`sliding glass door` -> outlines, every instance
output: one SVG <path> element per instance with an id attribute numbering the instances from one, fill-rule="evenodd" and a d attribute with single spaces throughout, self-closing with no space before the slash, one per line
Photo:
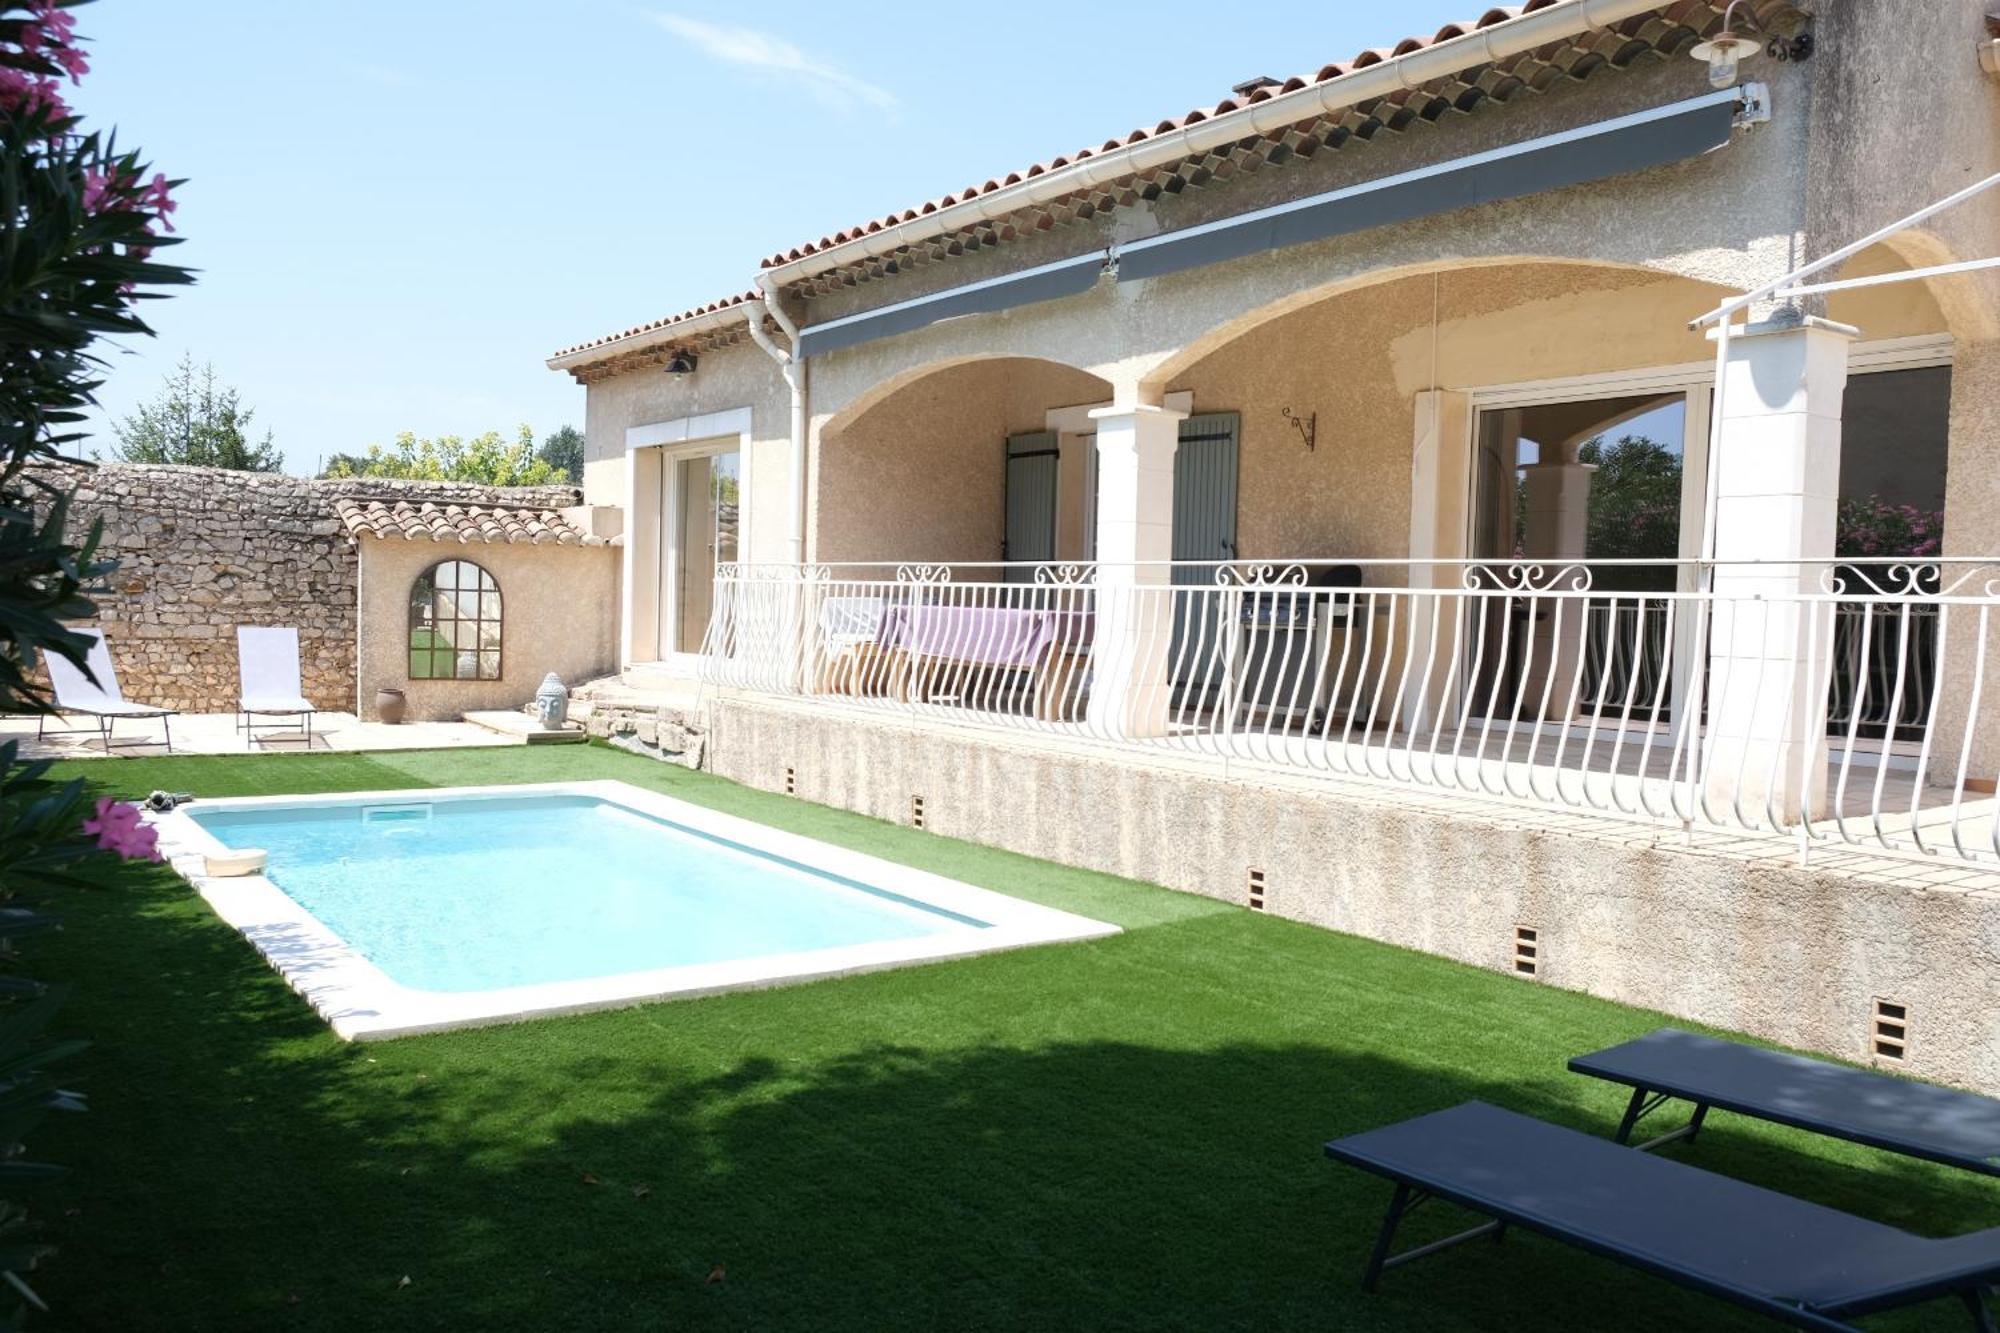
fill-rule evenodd
<path id="1" fill-rule="evenodd" d="M 659 578 L 661 615 L 659 652 L 662 658 L 700 652 L 714 603 L 717 565 L 738 561 L 741 506 L 741 459 L 737 450 L 669 455 L 661 472 L 661 512 L 666 521 Z"/>
<path id="2" fill-rule="evenodd" d="M 1485 716 L 1525 715 L 1551 718 L 1615 711 L 1637 720 L 1665 721 L 1679 690 L 1666 682 L 1684 648 L 1670 630 L 1676 606 L 1665 594 L 1684 589 L 1686 566 L 1676 564 L 1699 540 L 1702 484 L 1687 465 L 1690 445 L 1700 446 L 1690 429 L 1690 392 L 1677 390 L 1481 410 L 1475 438 L 1473 559 L 1536 562 L 1528 571 L 1493 571 L 1485 581 L 1519 578 L 1525 595 L 1477 603 L 1468 643 L 1474 711 Z M 1564 596 L 1587 587 L 1590 596 Z"/>

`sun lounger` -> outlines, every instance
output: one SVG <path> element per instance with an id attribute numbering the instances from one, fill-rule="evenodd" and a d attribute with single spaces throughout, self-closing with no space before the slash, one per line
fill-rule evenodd
<path id="1" fill-rule="evenodd" d="M 88 675 L 64 658 L 52 653 L 42 654 L 56 699 L 57 715 L 78 714 L 95 718 L 101 741 L 107 753 L 114 748 L 113 725 L 117 719 L 158 719 L 162 723 L 165 748 L 171 753 L 171 718 L 177 710 L 127 702 L 122 696 L 106 640 L 98 628 L 77 631 L 94 640 L 87 654 Z M 46 715 L 38 723 L 38 740 L 46 735 Z M 127 741 L 118 744 L 127 747 L 153 744 L 145 741 Z M 72 732 L 88 728 L 68 728 Z"/>
<path id="2" fill-rule="evenodd" d="M 239 627 L 237 631 L 240 691 L 238 729 L 254 742 L 258 736 L 256 719 L 263 717 L 298 718 L 297 722 L 277 728 L 285 732 L 302 731 L 306 747 L 311 748 L 314 707 L 302 694 L 298 632 L 294 627 Z"/>
<path id="3" fill-rule="evenodd" d="M 1532 1231 L 1807 1329 L 1847 1329 L 1854 1317 L 1949 1296 L 1963 1301 L 1977 1329 L 1990 1329 L 1981 1289 L 2000 1280 L 2000 1227 L 1941 1240 L 1924 1237 L 1480 1102 L 1472 1102 L 1326 1144 L 1327 1156 L 1393 1181 L 1394 1195 L 1364 1275 L 1363 1288 L 1372 1291 L 1383 1270 L 1476 1238 L 1500 1239 L 1510 1227 Z M 1390 1252 L 1398 1226 L 1412 1209 L 1435 1197 L 1493 1219 L 1480 1227 L 1396 1254 Z"/>
<path id="4" fill-rule="evenodd" d="M 1667 1028 L 1629 1042 L 1569 1061 L 1569 1070 L 1632 1087 L 1631 1096 L 1616 1139 L 1627 1143 L 1640 1120 L 1670 1099 L 1692 1103 L 1693 1114 L 1686 1125 L 1638 1145 L 1645 1149 L 1695 1135 L 1710 1108 L 1728 1111 L 1990 1175 L 2000 1175 L 2000 1100 Z"/>

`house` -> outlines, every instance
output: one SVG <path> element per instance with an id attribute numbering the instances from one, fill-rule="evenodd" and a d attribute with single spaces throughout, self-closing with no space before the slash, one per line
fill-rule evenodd
<path id="1" fill-rule="evenodd" d="M 1884 230 L 2000 172 L 2000 24 L 1982 0 L 1738 0 L 1612 0 L 1539 0 L 1276 81 L 766 257 L 748 291 L 562 350 L 548 364 L 587 386 L 586 502 L 623 511 L 618 648 L 627 701 L 700 679 L 710 764 L 733 777 L 996 844 L 1125 873 L 1796 1043 L 1975 1083 L 2000 1082 L 1995 674 L 1992 552 L 2000 549 L 2000 277 L 2000 189 Z"/>

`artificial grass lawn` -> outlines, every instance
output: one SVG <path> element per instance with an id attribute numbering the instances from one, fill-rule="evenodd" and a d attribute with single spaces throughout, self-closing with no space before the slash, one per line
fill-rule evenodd
<path id="1" fill-rule="evenodd" d="M 592 746 L 362 755 L 125 759 L 72 766 L 121 796 L 161 787 L 209 796 L 613 777 L 1125 926 L 1123 936 L 781 989 L 363 1045 L 342 1044 L 172 872 L 154 868 L 64 902 L 70 929 L 35 952 L 36 973 L 78 983 L 63 1027 L 97 1043 L 65 1075 L 93 1104 L 40 1130 L 33 1155 L 75 1168 L 43 1201 L 59 1254 L 38 1281 L 62 1328 L 286 1329 L 1295 1328 L 1766 1327 L 1729 1307 L 1529 1235 L 1465 1247 L 1391 1273 L 1374 1297 L 1356 1287 L 1389 1187 L 1321 1157 L 1324 1139 L 1475 1097 L 1608 1134 L 1625 1099 L 1618 1089 L 1565 1073 L 1564 1058 L 1649 1030 L 1660 1017 L 1148 886 L 949 841 Z M 2000 1222 L 1993 1182 L 1719 1114 L 1683 1157 L 1929 1234 Z M 1962 1327 L 1963 1309 L 1942 1303 L 1871 1328 Z M 1435 1204 L 1404 1228 L 1409 1241 L 1443 1234 L 1467 1219 Z"/>

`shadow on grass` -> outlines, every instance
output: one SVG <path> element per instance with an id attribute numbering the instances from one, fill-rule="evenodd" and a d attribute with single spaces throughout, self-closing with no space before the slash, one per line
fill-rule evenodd
<path id="1" fill-rule="evenodd" d="M 1493 1328 L 1621 1327 L 1759 1327 L 1722 1306 L 1532 1238 L 1451 1253 L 1398 1273 L 1372 1298 L 1355 1287 L 1387 1186 L 1321 1158 L 1325 1138 L 1476 1097 L 1603 1131 L 1603 1117 L 1537 1084 L 1431 1068 L 1328 1044 L 1237 1042 L 1178 1050 L 1107 1040 L 946 1047 L 891 1041 L 815 1058 L 768 1024 L 793 1004 L 834 1001 L 845 982 L 753 997 L 728 1024 L 737 1053 L 719 1060 L 677 1048 L 677 1014 L 713 1032 L 729 1000 L 680 1005 L 382 1045 L 341 1046 L 228 929 L 195 913 L 184 895 L 160 886 L 93 902 L 90 936 L 134 949 L 127 966 L 102 969 L 84 1018 L 100 1039 L 89 1072 L 99 1110 L 68 1127 L 60 1156 L 77 1164 L 48 1285 L 69 1327 L 346 1328 Z M 1865 1212 L 1864 1199 L 1920 1190 L 1937 1220 L 1974 1219 L 1990 1193 L 1927 1169 L 1880 1164 L 1866 1175 L 1712 1121 L 1703 1161 Z M 1416 1241 L 1457 1224 L 1443 1209 L 1409 1234 Z M 1956 1311 L 1938 1309 L 1917 1326 L 1957 1327 Z"/>
<path id="2" fill-rule="evenodd" d="M 1605 1134 L 1624 1099 L 1619 1090 L 1561 1073 L 1560 1058 L 1643 1031 L 1649 1016 L 1279 921 L 1212 909 L 1107 940 L 761 993 L 364 1046 L 343 1045 L 181 882 L 161 870 L 67 903 L 73 928 L 45 951 L 49 972 L 81 983 L 66 1027 L 96 1039 L 76 1070 L 96 1109 L 52 1125 L 36 1153 L 76 1166 L 48 1213 L 61 1254 L 41 1285 L 66 1328 L 885 1329 L 1443 1329 L 1768 1327 L 1720 1304 L 1529 1236 L 1452 1252 L 1393 1274 L 1377 1296 L 1356 1289 L 1388 1186 L 1322 1158 L 1323 1140 L 1475 1097 Z M 1718 1115 L 1683 1159 L 1919 1231 L 1955 1233 L 1996 1221 L 1993 1182 Z M 1870 1328 L 1961 1328 L 1963 1312 L 1941 1304 Z M 1414 1244 L 1462 1222 L 1442 1208 L 1408 1230 Z M 331 785 L 412 785 L 354 770 Z"/>

